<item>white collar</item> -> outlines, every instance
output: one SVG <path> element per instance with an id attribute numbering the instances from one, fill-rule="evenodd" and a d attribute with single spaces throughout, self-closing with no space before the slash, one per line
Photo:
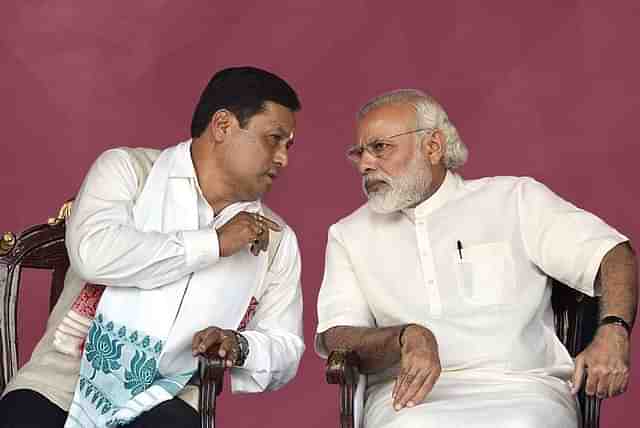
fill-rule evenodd
<path id="1" fill-rule="evenodd" d="M 436 192 L 413 208 L 408 208 L 401 211 L 414 222 L 416 218 L 424 218 L 440 208 L 453 198 L 462 184 L 462 178 L 456 174 L 447 170 L 443 181 Z"/>
<path id="2" fill-rule="evenodd" d="M 191 139 L 177 145 L 173 164 L 169 173 L 169 177 L 174 178 L 190 178 L 197 179 L 195 168 L 191 154 L 191 147 L 192 141 Z"/>

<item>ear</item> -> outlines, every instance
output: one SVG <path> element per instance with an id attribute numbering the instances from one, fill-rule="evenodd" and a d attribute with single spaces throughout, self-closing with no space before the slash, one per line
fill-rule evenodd
<path id="1" fill-rule="evenodd" d="M 423 142 L 422 147 L 423 154 L 426 160 L 433 166 L 440 164 L 444 159 L 446 145 L 444 137 L 440 130 L 436 130 Z"/>
<path id="2" fill-rule="evenodd" d="M 220 109 L 214 113 L 208 127 L 213 139 L 213 142 L 224 142 L 234 121 L 237 121 L 235 117 L 232 113 L 225 109 Z"/>

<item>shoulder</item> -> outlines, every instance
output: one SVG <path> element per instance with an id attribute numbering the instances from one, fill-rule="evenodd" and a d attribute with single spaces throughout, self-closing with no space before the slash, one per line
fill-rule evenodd
<path id="1" fill-rule="evenodd" d="M 538 183 L 536 180 L 530 177 L 522 176 L 494 176 L 490 177 L 485 177 L 474 179 L 462 179 L 463 187 L 468 190 L 491 190 L 510 189 L 517 188 L 532 182 Z"/>
<path id="2" fill-rule="evenodd" d="M 368 203 L 365 203 L 348 215 L 340 219 L 329 228 L 329 234 L 340 239 L 340 237 L 346 235 L 353 236 L 357 236 L 362 233 L 366 233 L 372 228 L 374 228 L 378 225 L 382 225 L 394 220 L 398 216 L 402 216 L 401 212 L 383 215 L 376 213 L 369 208 Z"/>
<path id="3" fill-rule="evenodd" d="M 490 194 L 506 196 L 508 195 L 519 196 L 524 192 L 529 191 L 535 192 L 544 191 L 548 191 L 547 187 L 533 178 L 525 176 L 494 176 L 468 180 L 462 180 L 462 188 L 465 194 L 477 193 L 485 195 Z"/>
<path id="4" fill-rule="evenodd" d="M 99 155 L 94 163 L 94 166 L 103 167 L 110 167 L 127 166 L 132 167 L 136 163 L 143 163 L 150 168 L 158 157 L 161 151 L 156 149 L 146 148 L 119 147 L 106 150 Z"/>

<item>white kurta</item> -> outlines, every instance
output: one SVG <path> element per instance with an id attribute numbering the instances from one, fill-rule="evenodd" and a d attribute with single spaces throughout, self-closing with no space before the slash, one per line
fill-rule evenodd
<path id="1" fill-rule="evenodd" d="M 64 290 L 47 324 L 47 331 L 36 347 L 30 360 L 17 372 L 3 393 L 24 388 L 38 391 L 65 410 L 69 408 L 79 371 L 79 359 L 58 352 L 53 345 L 53 334 L 86 280 L 115 287 L 137 287 L 145 289 L 160 287 L 214 265 L 239 263 L 236 268 L 243 269 L 241 258 L 219 258 L 216 227 L 228 210 L 234 210 L 233 204 L 216 216 L 199 191 L 197 199 L 198 230 L 144 233 L 136 229 L 132 211 L 138 186 L 135 164 L 127 150 L 115 149 L 103 153 L 94 163 L 74 204 L 74 213 L 67 226 L 67 244 L 78 251 L 70 251 L 71 266 L 67 274 Z M 269 271 L 259 273 L 263 279 L 254 296 L 258 302 L 253 317 L 243 332 L 249 343 L 250 353 L 243 367 L 230 369 L 233 391 L 250 392 L 277 389 L 294 377 L 305 347 L 302 338 L 302 297 L 300 283 L 300 256 L 296 237 L 292 229 L 277 215 L 276 220 L 283 228 L 280 242 Z M 170 175 L 172 180 L 193 184 L 199 189 L 187 144 L 183 151 Z M 190 311 L 216 310 L 217 305 L 211 302 L 190 302 L 186 298 L 174 323 L 175 331 L 196 331 L 184 315 Z M 185 357 L 191 358 L 190 342 L 177 341 L 173 335 L 166 347 L 182 350 Z M 193 406 L 197 406 L 197 390 L 188 386 L 179 396 Z"/>
<path id="2" fill-rule="evenodd" d="M 574 363 L 554 332 L 548 275 L 589 295 L 596 294 L 593 284 L 602 258 L 613 246 L 627 239 L 595 216 L 561 199 L 544 186 L 530 178 L 498 177 L 467 181 L 449 172 L 437 192 L 414 209 L 387 215 L 376 214 L 365 205 L 330 228 L 324 277 L 318 300 L 318 333 L 339 325 L 383 327 L 416 322 L 431 329 L 438 341 L 443 372 L 434 390 L 422 405 L 395 413 L 390 404 L 392 370 L 376 376 L 370 376 L 365 421 L 367 427 L 433 426 L 442 427 L 473 426 L 499 427 L 510 409 L 517 405 L 517 415 L 531 421 L 528 426 L 574 426 L 576 417 L 575 402 L 565 381 L 572 373 Z M 317 341 L 317 352 L 326 354 Z M 459 240 L 462 246 L 461 255 L 456 245 Z"/>
<path id="3" fill-rule="evenodd" d="M 175 163 L 168 176 L 174 187 L 180 182 L 197 187 L 197 202 L 198 230 L 147 233 L 136 229 L 133 209 L 138 183 L 136 171 L 126 151 L 116 149 L 107 151 L 98 158 L 90 170 L 76 199 L 67 234 L 67 247 L 78 251 L 69 251 L 71 265 L 89 282 L 117 287 L 157 288 L 214 265 L 224 265 L 228 271 L 248 269 L 253 258 L 248 252 L 224 259 L 220 257 L 216 227 L 220 226 L 219 218 L 229 218 L 226 211 L 237 211 L 236 205 L 247 205 L 239 202 L 228 206 L 214 218 L 214 212 L 201 194 L 190 152 L 190 143 L 178 145 Z M 248 339 L 250 352 L 243 367 L 231 369 L 233 391 L 256 392 L 280 387 L 295 376 L 304 347 L 302 336 L 302 298 L 300 284 L 300 255 L 294 231 L 279 218 L 284 233 L 270 272 L 260 272 L 257 277 L 265 278 L 256 290 L 257 307 L 254 317 L 243 334 Z M 216 310 L 216 305 L 211 302 L 190 301 L 187 295 L 173 326 L 173 331 L 197 331 L 201 326 L 185 325 L 185 315 L 191 311 Z M 166 348 L 181 348 L 185 358 L 191 358 L 191 340 L 175 343 L 172 337 L 184 337 L 184 334 L 174 334 L 167 343 Z M 189 211 L 176 206 L 169 215 L 186 215 Z M 229 287 L 233 286 L 233 277 L 229 277 Z M 193 201 L 183 201 L 184 206 L 189 206 Z"/>

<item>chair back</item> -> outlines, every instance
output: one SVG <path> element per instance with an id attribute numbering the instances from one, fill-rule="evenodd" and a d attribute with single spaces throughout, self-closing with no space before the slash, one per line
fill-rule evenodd
<path id="1" fill-rule="evenodd" d="M 49 305 L 49 312 L 53 308 L 61 293 L 64 285 L 64 278 L 69 265 L 69 261 L 64 242 L 65 232 L 65 222 L 61 212 L 58 218 L 50 220 L 48 224 L 41 224 L 28 228 L 17 236 L 10 232 L 3 234 L 0 244 L 0 393 L 4 389 L 9 380 L 17 372 L 19 359 L 18 350 L 19 339 L 17 332 L 17 314 L 22 272 L 23 268 L 43 269 L 52 271 Z"/>

